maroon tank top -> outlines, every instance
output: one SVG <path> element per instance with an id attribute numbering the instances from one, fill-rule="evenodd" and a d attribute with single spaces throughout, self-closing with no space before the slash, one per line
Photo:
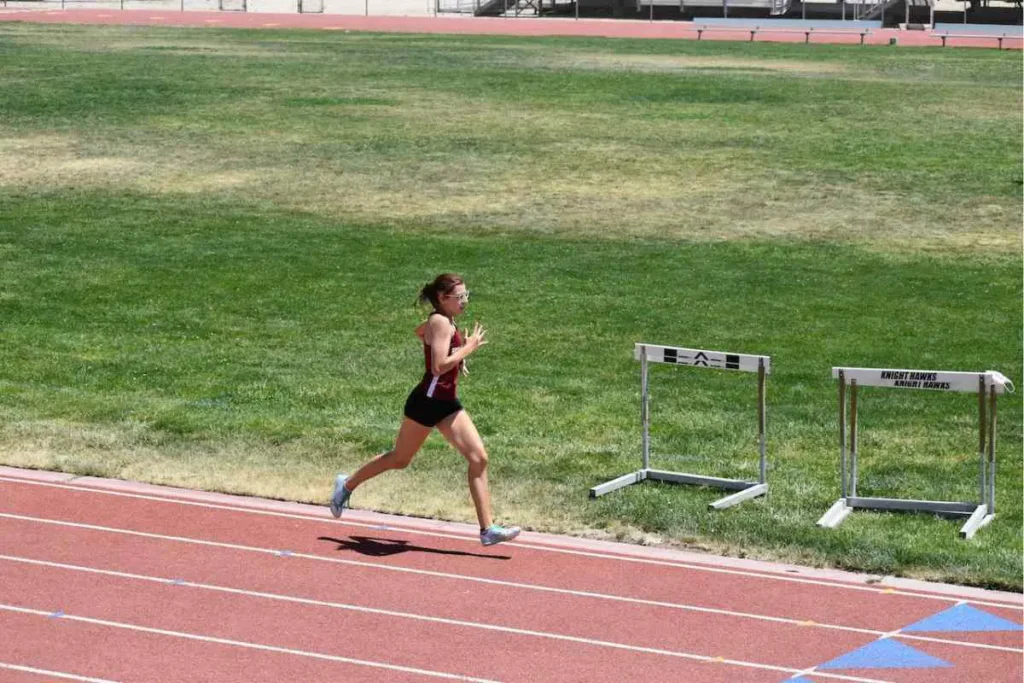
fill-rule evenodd
<path id="1" fill-rule="evenodd" d="M 425 374 L 418 387 L 426 396 L 434 399 L 451 401 L 456 399 L 457 383 L 460 366 L 458 366 L 436 377 L 432 372 L 431 348 L 424 337 L 423 341 L 425 362 Z M 464 344 L 458 328 L 453 325 L 453 331 L 450 344 L 449 356 Z M 437 312 L 430 315 L 442 315 Z"/>

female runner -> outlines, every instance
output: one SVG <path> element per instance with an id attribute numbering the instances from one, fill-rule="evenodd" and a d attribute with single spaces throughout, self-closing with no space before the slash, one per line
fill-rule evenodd
<path id="1" fill-rule="evenodd" d="M 504 527 L 493 523 L 487 477 L 487 453 L 473 422 L 457 398 L 457 383 L 459 372 L 465 372 L 465 359 L 485 343 L 485 330 L 477 322 L 471 334 L 464 338 L 455 325 L 454 318 L 465 311 L 470 296 L 461 277 L 454 274 L 442 274 L 421 289 L 419 300 L 433 307 L 426 321 L 417 328 L 416 333 L 423 341 L 426 370 L 422 380 L 412 391 L 405 404 L 404 417 L 393 449 L 375 457 L 349 476 L 343 473 L 336 477 L 330 505 L 332 514 L 337 518 L 348 505 L 351 494 L 362 483 L 388 470 L 406 468 L 435 426 L 468 462 L 468 484 L 479 522 L 481 543 L 487 546 L 513 539 L 521 533 L 518 527 Z"/>

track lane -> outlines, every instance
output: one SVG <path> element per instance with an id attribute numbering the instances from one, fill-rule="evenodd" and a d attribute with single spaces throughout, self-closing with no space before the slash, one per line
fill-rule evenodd
<path id="1" fill-rule="evenodd" d="M 299 604 L 238 593 L 226 593 L 189 586 L 83 574 L 62 569 L 5 567 L 5 581 L 0 587 L 0 605 L 68 614 L 56 621 L 81 617 L 148 629 L 161 629 L 219 639 L 377 662 L 486 680 L 563 682 L 590 681 L 620 681 L 626 679 L 750 682 L 791 675 L 794 670 L 711 658 L 695 659 L 682 653 L 625 651 L 578 641 L 564 641 L 506 632 L 483 632 L 471 626 L 398 618 L 391 614 L 344 610 L 322 605 Z M 248 680 L 243 672 L 211 674 L 203 669 L 204 679 L 225 681 Z M 854 678 L 873 681 L 888 679 Z"/>
<path id="2" fill-rule="evenodd" d="M 20 514 L 120 528 L 315 555 L 321 557 L 379 563 L 386 567 L 455 574 L 490 580 L 533 584 L 647 600 L 686 604 L 711 609 L 739 611 L 819 623 L 839 623 L 849 627 L 891 632 L 956 604 L 957 600 L 940 596 L 913 595 L 881 589 L 852 590 L 850 586 L 787 581 L 743 573 L 712 571 L 668 564 L 637 563 L 614 557 L 597 557 L 544 551 L 513 543 L 483 550 L 475 540 L 427 536 L 396 529 L 367 529 L 336 522 L 324 511 L 322 519 L 255 514 L 251 511 L 180 504 L 174 501 L 105 496 L 85 489 L 22 485 L 0 480 L 0 513 Z"/>
<path id="3" fill-rule="evenodd" d="M 499 630 L 484 639 L 513 643 L 516 663 L 506 670 L 455 672 L 461 675 L 514 680 L 580 680 L 556 676 L 573 657 L 596 648 L 601 654 L 570 666 L 574 676 L 585 672 L 589 680 L 612 680 L 645 667 L 654 680 L 670 671 L 681 680 L 781 680 L 872 641 L 878 633 L 824 629 L 816 625 L 773 622 L 774 616 L 730 613 L 750 600 L 718 610 L 682 602 L 650 604 L 629 595 L 638 588 L 664 590 L 671 599 L 696 576 L 702 585 L 744 583 L 792 606 L 791 596 L 810 590 L 844 603 L 847 611 L 858 611 L 863 600 L 918 606 L 925 617 L 956 603 L 947 597 L 904 595 L 817 582 L 803 584 L 743 573 L 720 573 L 665 563 L 637 564 L 622 557 L 555 553 L 516 544 L 485 550 L 458 535 L 417 533 L 409 529 L 371 529 L 311 515 L 259 515 L 252 510 L 183 504 L 172 499 L 106 495 L 90 489 L 47 487 L 0 481 L 0 555 L 0 577 L 20 572 L 8 568 L 23 556 L 41 563 L 66 562 L 74 567 L 37 566 L 26 569 L 16 592 L 31 596 L 33 579 L 51 573 L 98 577 L 90 568 L 104 571 L 102 592 L 87 595 L 88 580 L 65 598 L 89 617 L 106 604 L 133 605 L 126 622 L 152 629 L 136 597 L 118 602 L 111 595 L 153 590 L 216 594 L 191 603 L 197 614 L 233 614 L 241 600 L 244 614 L 255 613 L 249 602 L 272 602 L 289 615 L 286 624 L 323 624 L 324 612 L 346 611 L 345 620 L 365 624 L 359 632 L 419 634 L 422 623 L 429 624 L 417 641 L 432 639 L 444 662 L 461 665 L 481 636 L 467 636 L 464 630 Z M 1019 633 L 954 634 L 933 638 L 900 641 L 954 663 L 957 676 L 971 674 L 971 680 L 1019 680 L 1022 642 Z M 862 670 L 807 674 L 810 680 L 852 679 L 903 682 L 961 680 L 930 673 Z M 627 595 L 612 594 L 604 584 L 593 596 L 572 586 L 580 576 L 588 580 L 608 579 Z M 430 658 L 416 648 L 407 651 L 404 637 L 398 652 L 404 666 L 419 667 Z M 259 629 L 238 636 L 282 638 L 266 614 L 256 619 Z M 127 530 L 83 528 L 74 518 L 118 522 Z M 985 606 L 985 610 L 1020 623 L 1020 609 Z M 197 534 L 177 539 L 142 535 L 184 530 Z M 182 614 L 161 608 L 156 618 L 177 624 Z M 615 581 L 614 567 L 628 568 L 628 581 Z M 968 648 L 967 639 L 1005 649 Z M 30 513 L 59 516 L 56 524 L 35 518 Z M 358 651 L 385 654 L 360 641 Z M 327 626 L 306 637 L 328 648 L 331 644 L 315 639 Z M 64 596 L 51 576 L 51 594 Z M 172 577 L 196 585 L 170 585 Z M 322 535 L 324 529 L 356 533 Z M 114 572 L 138 573 L 138 577 L 114 576 Z M 903 612 L 900 627 L 913 622 Z M 545 584 L 569 580 L 565 588 Z M 446 630 L 452 628 L 460 635 L 453 640 Z M 354 656 L 329 650 L 332 656 Z"/>

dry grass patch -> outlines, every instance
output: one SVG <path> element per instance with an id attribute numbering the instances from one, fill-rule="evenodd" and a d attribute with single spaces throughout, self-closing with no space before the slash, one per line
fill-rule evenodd
<path id="1" fill-rule="evenodd" d="M 689 169 L 672 169 L 672 159 L 613 141 L 598 141 L 584 148 L 577 143 L 554 144 L 545 158 L 493 157 L 472 154 L 399 167 L 386 162 L 347 171 L 346 160 L 302 173 L 290 164 L 230 169 L 209 150 L 181 146 L 170 156 L 139 146 L 109 150 L 110 156 L 88 156 L 88 146 L 68 135 L 0 139 L 0 185 L 21 188 L 101 187 L 162 195 L 232 194 L 244 199 L 258 197 L 279 206 L 341 219 L 374 222 L 429 222 L 447 227 L 552 233 L 602 238 L 645 237 L 712 240 L 765 238 L 825 239 L 869 245 L 873 249 L 1003 251 L 1021 249 L 1021 206 L 1001 197 L 971 198 L 957 204 L 953 198 L 940 207 L 896 194 L 828 185 L 747 170 L 744 176 L 713 167 L 713 157 Z M 621 159 L 614 168 L 600 166 L 599 160 L 611 156 Z"/>
<path id="2" fill-rule="evenodd" d="M 224 442 L 163 442 L 142 425 L 128 423 L 116 425 L 88 424 L 57 421 L 9 422 L 0 433 L 0 461 L 9 466 L 69 472 L 74 474 L 143 481 L 164 485 L 307 502 L 322 502 L 329 494 L 334 475 L 342 462 L 355 462 L 359 459 L 343 441 L 329 444 L 315 441 L 296 441 L 283 444 L 236 440 Z"/>
<path id="3" fill-rule="evenodd" d="M 165 156 L 159 149 L 143 150 L 137 146 L 121 147 L 115 156 L 98 156 L 90 150 L 91 145 L 73 136 L 46 135 L 23 138 L 0 138 L 0 185 L 15 188 L 100 188 L 170 194 L 216 193 L 221 190 L 256 184 L 260 174 L 250 170 L 219 170 L 215 168 L 202 168 L 206 164 L 212 165 L 212 159 L 200 159 L 204 154 L 191 155 L 179 149 L 176 156 Z M 103 146 L 108 148 L 117 146 L 112 143 Z"/>
<path id="4" fill-rule="evenodd" d="M 557 63 L 558 67 L 589 70 L 630 71 L 653 73 L 705 70 L 725 70 L 757 73 L 774 72 L 807 75 L 831 75 L 848 73 L 850 69 L 845 63 L 831 61 L 827 62 L 760 58 L 714 57 L 687 55 L 634 55 L 614 53 L 584 52 L 574 52 Z"/>
<path id="5" fill-rule="evenodd" d="M 59 421 L 14 421 L 0 430 L 0 463 L 10 466 L 153 483 L 161 485 L 326 505 L 336 472 L 353 471 L 372 454 L 355 452 L 345 440 L 307 439 L 278 444 L 233 439 L 225 442 L 162 442 L 142 425 L 129 423 L 112 425 L 87 424 Z M 472 523 L 477 521 L 467 485 L 464 460 L 436 437 L 408 470 L 388 473 L 363 485 L 353 500 L 355 508 Z M 545 519 L 545 529 L 567 531 L 580 525 L 577 512 L 554 504 L 551 491 L 536 483 L 492 476 L 491 486 L 495 511 L 503 519 Z M 416 463 L 428 459 L 447 461 L 443 468 L 419 468 Z"/>
<path id="6" fill-rule="evenodd" d="M 1011 100 L 1009 95 L 995 99 L 987 97 L 961 98 L 936 102 L 926 102 L 918 105 L 918 115 L 922 121 L 955 121 L 962 122 L 966 125 L 976 125 L 980 123 L 999 124 L 1005 122 L 1007 112 L 1012 100 L 1012 108 L 1019 112 L 1024 110 L 1024 100 L 1018 90 L 1015 97 Z"/>
<path id="7" fill-rule="evenodd" d="M 21 138 L 8 137 L 0 138 L 0 186 L 23 187 L 41 186 L 46 187 L 93 187 L 131 183 L 147 165 L 129 156 L 81 156 L 77 140 L 72 136 L 38 135 Z"/>
<path id="8" fill-rule="evenodd" d="M 138 189 L 157 194 L 186 194 L 217 193 L 228 190 L 257 187 L 263 184 L 262 174 L 254 171 L 216 171 L 212 170 L 191 172 L 178 168 L 166 168 L 146 176 L 138 177 L 136 184 Z"/>
<path id="9" fill-rule="evenodd" d="M 200 55 L 235 57 L 262 57 L 275 59 L 315 59 L 324 56 L 319 51 L 281 50 L 281 41 L 262 41 L 258 42 L 218 39 L 207 37 L 205 31 L 199 39 L 195 30 L 178 32 L 172 40 L 159 33 L 126 30 L 122 27 L 96 27 L 102 34 L 102 40 L 96 40 L 94 33 L 73 28 L 58 32 L 49 27 L 25 24 L 21 25 L 5 25 L 4 30 L 5 40 L 35 47 L 45 47 L 84 53 L 98 53 L 150 51 L 155 55 L 162 54 L 179 56 Z M 293 43 L 298 48 L 302 43 Z"/>

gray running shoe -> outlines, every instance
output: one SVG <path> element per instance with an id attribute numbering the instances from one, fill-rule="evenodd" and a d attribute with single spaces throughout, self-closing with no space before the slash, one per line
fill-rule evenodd
<path id="1" fill-rule="evenodd" d="M 340 517 L 344 508 L 348 506 L 348 503 L 351 492 L 344 485 L 348 478 L 348 475 L 340 474 L 336 478 L 330 503 L 330 508 L 332 515 L 336 518 Z"/>
<path id="2" fill-rule="evenodd" d="M 480 534 L 481 545 L 488 546 L 511 540 L 517 537 L 520 533 L 520 528 L 516 527 L 505 527 L 495 524 Z"/>

